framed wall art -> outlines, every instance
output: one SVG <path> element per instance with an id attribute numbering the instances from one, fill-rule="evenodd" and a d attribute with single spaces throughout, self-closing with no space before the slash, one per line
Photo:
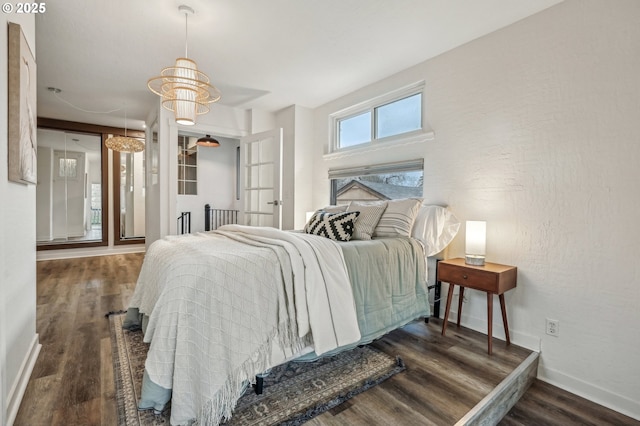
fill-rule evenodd
<path id="1" fill-rule="evenodd" d="M 33 54 L 21 29 L 20 25 L 9 22 L 8 29 L 8 176 L 10 181 L 28 184 L 37 184 L 37 113 L 36 109 L 37 95 L 36 63 Z"/>

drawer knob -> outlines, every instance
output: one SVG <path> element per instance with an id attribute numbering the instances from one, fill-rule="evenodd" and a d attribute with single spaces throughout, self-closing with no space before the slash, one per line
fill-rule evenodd
<path id="1" fill-rule="evenodd" d="M 463 279 L 467 279 L 469 277 L 467 275 L 463 275 Z"/>

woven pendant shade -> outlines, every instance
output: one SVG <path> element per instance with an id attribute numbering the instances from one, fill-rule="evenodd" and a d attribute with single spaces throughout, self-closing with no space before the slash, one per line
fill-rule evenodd
<path id="1" fill-rule="evenodd" d="M 209 77 L 197 68 L 197 64 L 187 57 L 188 50 L 186 45 L 188 15 L 194 13 L 193 9 L 182 4 L 178 9 L 185 14 L 185 57 L 176 59 L 175 66 L 163 68 L 159 76 L 149 79 L 147 84 L 149 89 L 162 98 L 162 107 L 174 112 L 176 123 L 183 125 L 194 125 L 196 121 L 196 116 L 208 113 L 210 109 L 209 105 L 219 100 L 221 96 L 220 91 L 210 83 Z"/>
<path id="2" fill-rule="evenodd" d="M 210 111 L 209 105 L 219 100 L 221 95 L 218 89 L 211 84 L 207 75 L 198 70 L 195 62 L 187 58 L 177 58 L 175 66 L 164 68 L 159 76 L 152 78 L 148 81 L 148 88 L 153 92 L 162 97 L 162 104 L 164 108 L 174 112 L 177 124 L 190 125 L 195 124 L 197 115 L 204 114 Z"/>
<path id="3" fill-rule="evenodd" d="M 144 150 L 145 146 L 144 142 L 142 140 L 125 136 L 112 136 L 105 141 L 105 146 L 110 149 L 114 151 L 123 152 L 140 152 Z"/>
<path id="4" fill-rule="evenodd" d="M 124 136 L 112 136 L 108 138 L 105 142 L 105 146 L 109 149 L 120 152 L 128 152 L 132 153 L 139 152 L 143 151 L 145 147 L 145 143 L 141 140 L 135 138 L 127 137 L 127 112 L 125 107 L 125 114 L 124 112 L 125 119 Z"/>

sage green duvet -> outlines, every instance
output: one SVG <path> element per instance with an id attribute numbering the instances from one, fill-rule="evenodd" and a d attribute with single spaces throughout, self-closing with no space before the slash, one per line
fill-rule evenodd
<path id="1" fill-rule="evenodd" d="M 334 354 L 372 341 L 395 329 L 421 317 L 429 317 L 430 311 L 426 278 L 426 262 L 423 248 L 415 238 L 398 238 L 379 238 L 371 240 L 358 240 L 340 243 L 344 256 L 353 291 L 361 337 L 360 341 L 347 347 L 340 347 L 329 354 Z M 318 357 L 312 352 L 299 360 L 311 360 Z"/>

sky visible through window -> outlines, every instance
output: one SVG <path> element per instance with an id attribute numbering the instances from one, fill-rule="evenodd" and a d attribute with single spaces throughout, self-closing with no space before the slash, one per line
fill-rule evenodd
<path id="1" fill-rule="evenodd" d="M 422 94 L 418 93 L 380 106 L 373 109 L 375 116 L 375 135 L 372 135 L 372 110 L 354 116 L 339 120 L 338 125 L 339 148 L 346 148 L 370 142 L 374 139 L 381 139 L 421 129 L 422 113 Z"/>
<path id="2" fill-rule="evenodd" d="M 339 121 L 339 134 L 340 148 L 348 147 L 364 143 L 371 141 L 371 112 L 368 112 L 346 119 Z"/>
<path id="3" fill-rule="evenodd" d="M 376 138 L 380 139 L 386 137 L 397 135 L 420 129 L 421 127 L 421 94 L 417 94 L 376 108 Z"/>

